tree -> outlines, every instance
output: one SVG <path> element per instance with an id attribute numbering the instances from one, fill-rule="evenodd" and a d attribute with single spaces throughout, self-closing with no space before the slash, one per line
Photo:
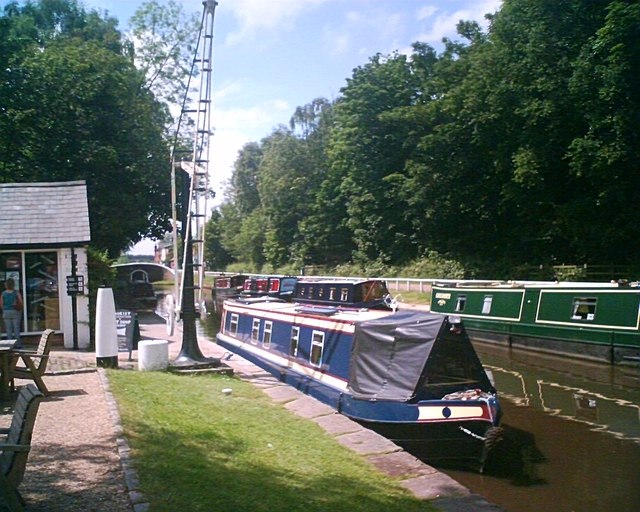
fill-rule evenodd
<path id="1" fill-rule="evenodd" d="M 571 203 L 564 206 L 559 215 L 559 221 L 579 256 L 585 261 L 635 263 L 640 246 L 640 225 L 635 207 L 640 201 L 637 184 L 640 180 L 640 135 L 637 127 L 640 116 L 640 90 L 637 82 L 640 75 L 640 5 L 636 2 L 617 0 L 609 4 L 605 21 L 584 47 L 579 57 L 573 64 L 574 72 L 570 84 L 571 98 L 585 119 L 582 132 L 576 134 L 569 147 L 570 176 L 574 187 L 578 192 Z"/>
<path id="2" fill-rule="evenodd" d="M 471 39 L 468 46 L 447 43 L 447 49 L 434 68 L 439 84 L 444 82 L 443 95 L 438 97 L 438 89 L 429 95 L 438 99 L 422 109 L 424 115 L 408 118 L 422 120 L 425 130 L 411 157 L 403 191 L 413 210 L 414 225 L 421 238 L 430 242 L 432 248 L 465 261 L 491 267 L 499 262 L 508 267 L 518 263 L 569 260 L 579 254 L 579 248 L 570 241 L 569 232 L 563 227 L 566 207 L 581 200 L 584 190 L 570 174 L 567 153 L 573 137 L 587 126 L 583 114 L 569 90 L 575 60 L 602 22 L 606 2 L 523 0 L 506 0 L 498 14 L 491 16 L 490 32 L 485 36 L 462 23 L 458 33 Z M 419 208 L 425 208 L 424 221 L 419 221 Z M 433 91 L 432 82 L 420 88 Z"/>
<path id="3" fill-rule="evenodd" d="M 258 189 L 258 179 L 259 167 L 263 157 L 263 151 L 260 143 L 248 143 L 239 152 L 234 165 L 234 169 L 225 194 L 225 201 L 218 209 L 219 215 L 214 215 L 211 221 L 218 225 L 216 229 L 222 248 L 232 259 L 249 264 L 255 268 L 260 268 L 264 262 L 263 250 L 264 240 L 264 224 L 262 217 L 260 199 Z M 250 232 L 256 228 L 256 233 Z"/>
<path id="4" fill-rule="evenodd" d="M 222 215 L 219 210 L 213 210 L 210 218 L 207 222 L 205 228 L 205 237 L 204 258 L 207 263 L 208 268 L 214 270 L 223 270 L 228 264 L 232 262 L 232 257 L 222 244 L 221 229 L 221 221 Z"/>
<path id="5" fill-rule="evenodd" d="M 238 157 L 234 163 L 234 168 L 226 194 L 227 200 L 234 203 L 240 212 L 247 214 L 254 210 L 260 206 L 260 199 L 258 189 L 258 179 L 259 169 L 263 156 L 263 150 L 261 144 L 254 142 L 246 144 L 238 153 Z"/>
<path id="6" fill-rule="evenodd" d="M 264 227 L 266 231 L 264 253 L 267 262 L 276 267 L 289 262 L 291 250 L 298 238 L 298 224 L 307 216 L 313 191 L 316 186 L 314 178 L 314 163 L 304 140 L 297 139 L 287 128 L 282 127 L 263 140 L 264 156 L 261 164 L 258 185 L 261 207 L 267 223 Z"/>
<path id="7" fill-rule="evenodd" d="M 106 250 L 114 257 L 131 244 L 145 237 L 159 237 L 168 227 L 170 201 L 169 196 L 168 149 L 163 133 L 167 119 L 164 106 L 157 101 L 151 92 L 140 88 L 142 74 L 136 69 L 112 18 L 102 19 L 95 11 L 89 14 L 74 0 L 28 2 L 22 9 L 14 3 L 8 5 L 0 19 L 0 34 L 2 38 L 0 96 L 0 181 L 9 182 L 87 180 L 92 243 L 99 250 Z"/>
<path id="8" fill-rule="evenodd" d="M 346 223 L 356 247 L 355 257 L 362 260 L 399 261 L 410 258 L 415 254 L 407 224 L 402 222 L 404 205 L 398 198 L 393 176 L 403 172 L 406 155 L 405 138 L 407 133 L 406 126 L 385 115 L 397 109 L 415 104 L 418 95 L 416 78 L 412 71 L 406 56 L 395 54 L 386 58 L 377 54 L 364 66 L 357 68 L 342 90 L 342 97 L 334 109 L 334 126 L 329 144 L 328 155 L 331 163 L 332 181 L 334 185 L 340 183 L 338 188 L 332 191 L 346 207 L 347 217 Z"/>
<path id="9" fill-rule="evenodd" d="M 162 5 L 156 0 L 152 0 L 141 4 L 130 21 L 132 40 L 135 50 L 135 62 L 143 74 L 143 88 L 152 91 L 158 100 L 170 105 L 180 106 L 183 98 L 189 87 L 189 79 L 191 75 L 191 66 L 195 53 L 200 23 L 197 14 L 187 15 L 182 5 L 170 0 Z"/>

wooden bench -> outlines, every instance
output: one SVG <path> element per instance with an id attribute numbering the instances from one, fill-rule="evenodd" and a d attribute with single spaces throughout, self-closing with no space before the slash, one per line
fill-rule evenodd
<path id="1" fill-rule="evenodd" d="M 11 512 L 24 510 L 25 503 L 18 490 L 23 478 L 31 445 L 32 434 L 39 406 L 43 398 L 43 394 L 32 383 L 20 389 L 15 405 L 11 424 L 8 429 L 0 429 L 0 434 L 6 434 L 6 438 L 0 444 L 0 508 L 5 507 Z"/>
<path id="2" fill-rule="evenodd" d="M 24 379 L 33 380 L 42 393 L 47 396 L 49 392 L 42 378 L 46 370 L 52 343 L 52 334 L 55 332 L 51 329 L 47 329 L 42 333 L 39 344 L 35 352 L 21 349 L 14 351 L 23 362 L 22 366 L 16 365 L 11 372 L 11 379 L 17 378 Z M 12 386 L 14 386 L 12 379 Z"/>

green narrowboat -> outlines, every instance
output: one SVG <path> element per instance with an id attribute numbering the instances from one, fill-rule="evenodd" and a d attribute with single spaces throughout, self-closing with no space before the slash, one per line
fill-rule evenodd
<path id="1" fill-rule="evenodd" d="M 616 364 L 627 361 L 637 361 L 640 354 L 640 288 L 637 283 L 616 283 L 496 282 L 464 282 L 433 284 L 431 310 L 437 313 L 461 316 L 471 339 L 595 360 Z"/>

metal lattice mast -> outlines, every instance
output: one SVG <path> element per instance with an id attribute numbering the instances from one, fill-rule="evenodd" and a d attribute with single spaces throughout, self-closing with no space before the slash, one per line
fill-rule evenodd
<path id="1" fill-rule="evenodd" d="M 180 275 L 180 287 L 176 281 L 176 297 L 178 302 L 175 312 L 169 314 L 172 320 L 181 316 L 183 321 L 183 339 L 181 351 L 174 363 L 181 366 L 212 362 L 203 356 L 198 345 L 196 329 L 196 300 L 202 314 L 206 310 L 203 289 L 205 268 L 204 251 L 206 217 L 209 182 L 210 139 L 211 134 L 213 31 L 215 9 L 218 4 L 216 0 L 207 0 L 203 2 L 204 8 L 196 50 L 177 128 L 172 155 L 172 196 L 174 247 L 174 265 L 176 269 L 176 275 Z M 194 118 L 195 130 L 190 160 L 177 159 L 175 147 L 179 144 L 179 131 L 186 114 Z M 177 257 L 177 198 L 176 171 L 181 170 L 183 187 L 180 195 L 182 212 L 181 219 L 181 231 L 184 246 L 182 272 L 179 272 Z M 191 84 L 191 77 L 199 74 L 200 82 L 198 90 L 199 96 L 196 104 L 188 107 Z"/>
<path id="2" fill-rule="evenodd" d="M 211 135 L 213 32 L 215 9 L 218 4 L 216 0 L 207 0 L 202 3 L 204 7 L 195 54 L 177 126 L 172 154 L 172 206 L 173 228 L 173 254 L 176 277 L 174 294 L 177 302 L 175 313 L 179 316 L 183 306 L 182 299 L 185 282 L 185 272 L 181 272 L 178 254 L 178 197 L 181 196 L 183 215 L 181 214 L 183 246 L 183 255 L 182 262 L 186 261 L 187 240 L 191 240 L 193 253 L 191 270 L 197 271 L 197 278 L 192 286 L 196 290 L 195 299 L 201 311 L 204 311 L 204 298 L 203 289 L 205 268 L 204 253 L 205 231 L 209 181 L 209 155 Z M 176 149 L 180 141 L 179 134 L 187 116 L 194 120 L 193 146 L 191 151 L 183 151 Z M 177 189 L 176 170 L 185 171 L 189 177 L 190 184 L 188 192 L 183 189 L 182 194 Z M 192 78 L 196 73 L 199 77 L 198 102 L 192 105 L 189 96 Z M 190 153 L 190 159 L 181 158 L 180 153 Z"/>
<path id="3" fill-rule="evenodd" d="M 212 95 L 213 35 L 214 18 L 217 1 L 213 0 L 203 1 L 204 9 L 198 46 L 200 50 L 196 58 L 200 73 L 199 98 L 196 107 L 195 133 L 190 174 L 191 179 L 190 192 L 191 203 L 188 211 L 187 228 L 185 239 L 191 238 L 193 253 L 193 269 L 197 271 L 197 279 L 194 285 L 196 302 L 201 312 L 205 310 L 204 286 L 205 267 L 204 250 L 207 201 L 209 193 L 209 175 L 211 127 Z M 185 243 L 182 261 L 186 261 L 187 244 Z"/>

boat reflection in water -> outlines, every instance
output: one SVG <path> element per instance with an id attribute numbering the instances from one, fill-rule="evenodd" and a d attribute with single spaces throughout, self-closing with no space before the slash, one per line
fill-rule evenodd
<path id="1" fill-rule="evenodd" d="M 565 368 L 570 367 L 571 373 L 546 367 L 545 362 L 551 360 L 543 357 L 521 354 L 505 359 L 498 356 L 483 353 L 482 357 L 486 367 L 492 372 L 496 387 L 501 390 L 501 396 L 512 401 L 516 405 L 532 407 L 546 413 L 563 419 L 582 423 L 591 430 L 605 433 L 640 444 L 640 412 L 638 382 L 640 378 L 640 373 L 637 368 L 627 368 L 614 371 L 610 368 L 599 368 L 597 364 L 593 365 L 576 363 L 567 364 Z"/>
<path id="2" fill-rule="evenodd" d="M 490 473 L 481 476 L 453 470 L 446 472 L 467 487 L 509 512 L 556 511 L 635 511 L 640 500 L 640 371 L 637 367 L 616 366 L 576 360 L 475 342 L 474 346 L 485 366 L 493 375 L 495 385 L 499 390 L 504 413 L 502 425 L 506 430 L 505 443 L 500 454 L 500 464 Z"/>

